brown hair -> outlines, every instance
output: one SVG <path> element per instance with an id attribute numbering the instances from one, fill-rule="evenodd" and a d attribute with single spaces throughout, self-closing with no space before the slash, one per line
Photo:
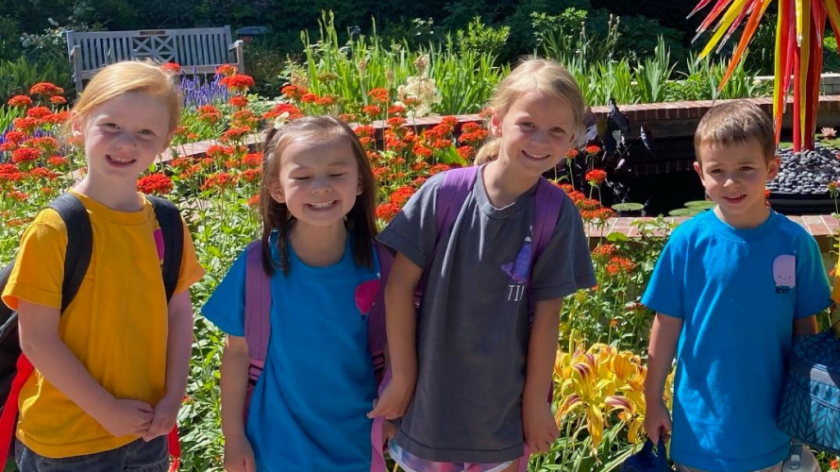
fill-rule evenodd
<path id="1" fill-rule="evenodd" d="M 555 62 L 543 59 L 529 58 L 522 62 L 498 85 L 489 105 L 493 115 L 504 116 L 519 97 L 524 94 L 531 91 L 538 91 L 557 98 L 567 103 L 573 110 L 575 121 L 575 139 L 578 143 L 583 139 L 584 133 L 583 125 L 586 106 L 584 97 L 574 77 L 561 65 Z M 500 138 L 493 137 L 482 146 L 477 153 L 475 164 L 479 165 L 497 159 L 501 143 Z"/>
<path id="2" fill-rule="evenodd" d="M 294 220 L 286 205 L 278 202 L 272 198 L 269 185 L 279 175 L 282 151 L 292 142 L 301 141 L 322 142 L 332 140 L 346 140 L 351 146 L 357 164 L 362 193 L 357 196 L 354 206 L 348 214 L 345 224 L 352 237 L 354 259 L 358 265 L 373 266 L 373 240 L 377 233 L 375 210 L 377 187 L 366 152 L 354 131 L 344 122 L 333 117 L 321 116 L 309 116 L 292 121 L 279 128 L 275 128 L 271 122 L 263 147 L 264 157 L 262 169 L 262 183 L 260 193 L 260 209 L 263 222 L 262 241 L 264 269 L 269 276 L 278 268 L 286 275 L 289 271 L 288 230 Z M 278 231 L 278 244 L 280 255 L 279 267 L 271 258 L 270 236 L 274 230 Z"/>
<path id="3" fill-rule="evenodd" d="M 716 147 L 748 142 L 754 140 L 760 144 L 766 161 L 772 160 L 775 155 L 776 149 L 775 136 L 771 119 L 760 107 L 748 100 L 739 100 L 714 106 L 708 110 L 699 123 L 695 133 L 694 146 L 697 160 L 702 166 L 700 148 L 704 146 Z"/>
<path id="4" fill-rule="evenodd" d="M 183 100 L 177 84 L 172 78 L 172 74 L 165 71 L 158 65 L 151 62 L 131 61 L 123 61 L 106 66 L 94 76 L 73 106 L 71 111 L 73 116 L 68 124 L 84 118 L 102 104 L 120 95 L 132 92 L 141 92 L 161 100 L 166 104 L 169 114 L 168 132 L 175 130 L 180 123 L 182 104 Z"/>

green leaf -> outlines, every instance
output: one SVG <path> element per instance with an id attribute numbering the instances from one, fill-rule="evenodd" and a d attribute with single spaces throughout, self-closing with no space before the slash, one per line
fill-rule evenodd
<path id="1" fill-rule="evenodd" d="M 686 203 L 685 202 L 685 206 L 692 209 L 703 210 L 714 208 L 716 205 L 716 203 L 712 201 L 691 201 Z"/>
<path id="2" fill-rule="evenodd" d="M 669 212 L 669 216 L 680 217 L 692 217 L 700 213 L 700 210 L 689 208 L 679 208 L 681 209 L 676 209 Z"/>
<path id="3" fill-rule="evenodd" d="M 616 232 L 612 232 L 614 233 L 610 233 L 607 237 L 608 242 L 622 242 L 629 241 L 629 237 L 622 233 Z"/>
<path id="4" fill-rule="evenodd" d="M 644 205 L 637 203 L 622 203 L 618 204 L 614 204 L 611 208 L 616 211 L 639 211 L 644 209 Z"/>

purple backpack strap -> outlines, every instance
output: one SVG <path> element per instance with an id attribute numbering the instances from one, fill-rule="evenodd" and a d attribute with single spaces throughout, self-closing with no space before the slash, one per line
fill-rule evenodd
<path id="1" fill-rule="evenodd" d="M 249 377 L 255 384 L 262 371 L 267 354 L 270 332 L 270 315 L 271 301 L 270 280 L 263 268 L 263 257 L 262 242 L 258 240 L 251 243 L 246 250 L 245 301 L 244 323 L 245 327 L 245 336 L 248 346 L 250 360 Z"/>
<path id="2" fill-rule="evenodd" d="M 437 226 L 436 232 L 437 234 L 436 245 L 447 231 L 453 226 L 462 207 L 467 197 L 474 186 L 479 170 L 478 166 L 462 167 L 445 172 L 443 183 L 439 190 L 436 200 L 436 206 L 435 210 Z"/>
<path id="3" fill-rule="evenodd" d="M 368 341 L 369 351 L 372 357 L 377 383 L 380 384 L 384 374 L 385 358 L 384 352 L 387 344 L 385 321 L 385 314 L 384 291 L 387 279 L 392 266 L 394 257 L 386 247 L 378 242 L 374 242 L 374 250 L 379 263 L 379 290 L 370 309 L 370 316 L 368 322 Z"/>
<path id="4" fill-rule="evenodd" d="M 550 240 L 558 221 L 563 201 L 563 191 L 542 177 L 538 184 L 535 199 L 535 207 L 532 244 L 534 249 L 532 256 L 529 273 L 532 273 L 536 262 Z M 524 454 L 520 459 L 517 472 L 527 472 L 531 452 L 526 443 L 524 447 Z M 531 310 L 535 307 L 532 296 L 528 298 Z M 550 404 L 553 388 L 553 384 L 547 397 Z"/>

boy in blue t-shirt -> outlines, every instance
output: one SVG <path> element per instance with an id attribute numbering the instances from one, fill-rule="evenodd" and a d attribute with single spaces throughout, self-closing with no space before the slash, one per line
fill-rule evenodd
<path id="1" fill-rule="evenodd" d="M 788 457 L 791 438 L 775 427 L 787 360 L 793 336 L 817 333 L 816 315 L 831 304 L 829 284 L 816 241 L 800 226 L 767 207 L 764 194 L 765 184 L 777 175 L 781 161 L 776 157 L 772 122 L 756 105 L 743 101 L 712 107 L 700 122 L 695 135 L 696 169 L 708 195 L 718 206 L 682 224 L 672 234 L 659 260 L 641 303 L 656 311 L 649 347 L 649 363 L 645 391 L 647 406 L 645 429 L 655 443 L 662 433 L 672 432 L 670 452 L 679 472 L 732 472 L 781 471 L 783 461 Z M 663 387 L 676 350 L 678 354 L 672 419 L 663 402 Z"/>

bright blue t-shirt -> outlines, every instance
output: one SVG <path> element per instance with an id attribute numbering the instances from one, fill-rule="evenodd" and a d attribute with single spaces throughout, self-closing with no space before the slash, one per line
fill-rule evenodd
<path id="1" fill-rule="evenodd" d="M 370 437 L 372 422 L 366 416 L 376 395 L 373 365 L 368 348 L 367 320 L 356 306 L 355 292 L 360 283 L 377 278 L 378 270 L 355 265 L 349 237 L 342 261 L 328 267 L 310 267 L 301 261 L 289 244 L 290 268 L 288 277 L 277 271 L 271 279 L 271 335 L 264 369 L 255 387 L 247 419 L 246 432 L 254 451 L 258 472 L 369 472 L 372 450 Z M 202 309 L 203 314 L 223 331 L 232 336 L 244 336 L 244 308 L 246 257 L 243 251 Z"/>
<path id="2" fill-rule="evenodd" d="M 802 227 L 773 211 L 765 223 L 754 229 L 740 230 L 723 223 L 713 211 L 707 211 L 682 224 L 672 234 L 657 263 L 656 268 L 642 300 L 643 304 L 662 314 L 682 319 L 684 323 L 678 346 L 671 452 L 674 461 L 689 467 L 715 472 L 746 472 L 773 466 L 787 457 L 791 438 L 777 428 L 776 423 L 788 355 L 792 344 L 794 320 L 816 314 L 831 305 L 829 284 L 817 243 Z"/>

